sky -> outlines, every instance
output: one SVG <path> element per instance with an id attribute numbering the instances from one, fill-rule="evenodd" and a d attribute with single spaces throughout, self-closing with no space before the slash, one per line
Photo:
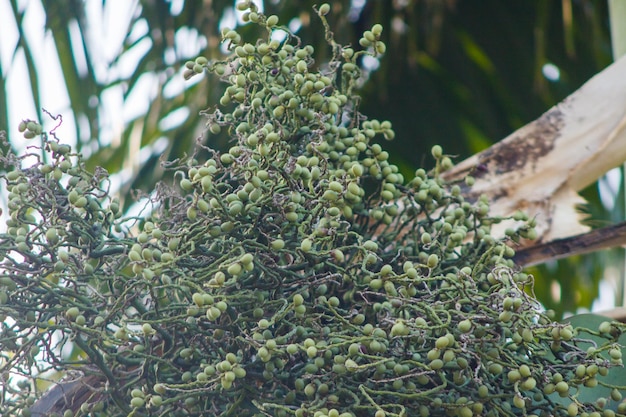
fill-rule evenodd
<path id="1" fill-rule="evenodd" d="M 112 60 L 118 55 L 127 32 L 132 29 L 131 38 L 138 39 L 146 34 L 148 28 L 145 22 L 139 21 L 130 27 L 133 14 L 139 6 L 138 0 L 107 0 L 103 6 L 103 1 L 87 1 L 88 41 L 89 47 L 98 53 L 91 54 L 91 62 L 98 80 L 104 83 L 130 76 L 138 60 L 151 46 L 149 37 L 145 37 L 117 63 L 111 64 Z M 63 114 L 64 124 L 58 131 L 58 136 L 68 143 L 75 143 L 77 139 L 73 126 L 74 122 L 53 39 L 50 33 L 44 31 L 45 15 L 40 0 L 17 0 L 18 8 L 24 11 L 23 29 L 26 40 L 34 52 L 35 67 L 47 69 L 38 73 L 40 84 L 40 98 L 42 106 L 52 114 Z M 20 47 L 13 56 L 18 40 L 18 31 L 9 0 L 0 0 L 0 60 L 4 72 L 3 76 L 7 81 L 8 95 L 14 98 L 9 109 L 9 138 L 17 138 L 17 125 L 24 118 L 37 119 L 37 113 L 33 102 L 25 56 Z M 158 74 L 145 74 L 133 94 L 124 102 L 122 86 L 111 87 L 101 96 L 103 121 L 102 142 L 107 143 L 113 142 L 121 134 L 125 123 L 146 112 L 150 103 L 150 98 L 156 95 L 154 79 Z M 80 47 L 78 24 L 72 28 L 74 50 L 79 72 L 87 70 L 86 59 Z M 174 76 L 165 91 L 172 97 L 193 83 L 186 83 L 181 76 Z M 195 44 L 189 40 L 198 34 L 178 32 L 177 43 L 184 45 Z M 84 134 L 83 141 L 89 139 L 88 122 L 80 120 Z M 171 8 L 174 12 L 182 6 L 184 0 L 171 0 Z M 182 122 L 187 115 L 183 113 L 166 123 L 176 124 Z M 198 53 L 201 43 L 193 50 L 187 51 L 190 57 Z M 44 128 L 54 127 L 54 121 L 44 121 Z M 94 103 L 98 103 L 98 98 L 94 97 Z"/>

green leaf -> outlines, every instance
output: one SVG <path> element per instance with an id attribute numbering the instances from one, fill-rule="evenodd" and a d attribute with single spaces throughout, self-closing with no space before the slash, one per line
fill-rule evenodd
<path id="1" fill-rule="evenodd" d="M 584 349 L 594 347 L 594 348 L 605 347 L 618 342 L 621 346 L 622 355 L 626 358 L 626 334 L 622 334 L 618 340 L 614 340 L 611 336 L 606 334 L 600 335 L 598 331 L 599 326 L 604 322 L 612 322 L 613 320 L 607 317 L 595 314 L 579 314 L 571 317 L 563 321 L 571 324 L 577 331 L 577 335 L 578 345 Z M 626 368 L 623 366 L 612 366 L 606 376 L 596 375 L 598 382 L 598 386 L 591 388 L 581 386 L 577 399 L 583 402 L 594 402 L 599 398 L 604 397 L 610 399 L 611 386 L 621 387 L 622 396 L 626 395 Z M 615 411 L 617 407 L 617 403 L 610 400 L 607 407 Z M 608 348 L 602 354 L 609 361 Z"/>

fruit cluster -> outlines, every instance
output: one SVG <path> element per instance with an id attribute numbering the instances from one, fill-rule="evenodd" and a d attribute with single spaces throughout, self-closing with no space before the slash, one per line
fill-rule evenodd
<path id="1" fill-rule="evenodd" d="M 9 172 L 3 176 L 9 190 L 7 231 L 1 235 L 0 294 L 2 375 L 10 375 L 0 408 L 1 415 L 28 415 L 39 394 L 36 381 L 77 368 L 108 381 L 78 405 L 66 401 L 49 415 L 295 416 L 299 417 L 422 416 L 497 416 L 542 415 L 610 417 L 625 414 L 619 390 L 593 404 L 578 400 L 578 387 L 594 387 L 611 366 L 621 365 L 620 324 L 606 322 L 596 333 L 603 340 L 591 349 L 581 347 L 577 327 L 552 322 L 531 295 L 532 277 L 513 268 L 511 241 L 534 236 L 533 221 L 520 213 L 513 216 L 519 227 L 500 239 L 491 235 L 491 226 L 505 219 L 490 216 L 488 200 L 466 201 L 462 193 L 473 181 L 449 185 L 438 176 L 453 163 L 439 146 L 432 149 L 438 165 L 431 174 L 419 169 L 408 183 L 375 139 L 395 136 L 389 122 L 365 119 L 358 111 L 359 59 L 365 54 L 384 54 L 379 24 L 364 33 L 361 52 L 335 43 L 324 17 L 331 7 L 322 4 L 317 11 L 325 27 L 333 57 L 327 65 L 316 66 L 312 50 L 291 33 L 283 44 L 271 37 L 279 25 L 276 16 L 265 16 L 247 1 L 245 19 L 267 28 L 267 38 L 246 44 L 234 29 L 221 33 L 234 54 L 219 63 L 200 58 L 186 64 L 185 78 L 209 71 L 228 84 L 217 108 L 206 112 L 208 133 L 228 132 L 234 144 L 226 153 L 211 152 L 202 160 L 199 154 L 168 168 L 174 170 L 175 184 L 156 189 L 142 218 L 125 218 L 110 191 L 105 171 L 87 172 L 80 155 L 43 132 L 46 158 L 26 166 L 31 159 L 10 154 L 1 158 Z"/>

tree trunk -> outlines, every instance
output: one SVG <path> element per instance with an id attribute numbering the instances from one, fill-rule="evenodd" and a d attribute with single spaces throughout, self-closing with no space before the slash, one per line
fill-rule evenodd
<path id="1" fill-rule="evenodd" d="M 519 129 L 490 148 L 463 161 L 444 174 L 444 180 L 458 180 L 469 174 L 476 179 L 475 184 L 467 192 L 469 198 L 476 198 L 483 194 L 488 196 L 493 214 L 507 216 L 521 209 L 536 219 L 539 244 L 585 232 L 587 228 L 580 223 L 581 215 L 576 206 L 584 202 L 578 192 L 595 181 L 606 172 L 626 161 L 626 57 L 616 62 L 595 76 L 562 102 L 553 107 L 536 120 Z"/>

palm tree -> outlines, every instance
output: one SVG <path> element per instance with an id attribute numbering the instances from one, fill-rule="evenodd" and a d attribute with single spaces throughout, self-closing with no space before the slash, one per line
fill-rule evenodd
<path id="1" fill-rule="evenodd" d="M 192 2 L 141 1 L 120 12 L 111 2 L 52 1 L 30 2 L 24 9 L 14 0 L 3 6 L 12 12 L 3 16 L 3 27 L 17 27 L 16 42 L 4 41 L 2 67 L 5 82 L 0 85 L 0 126 L 8 127 L 11 147 L 20 145 L 14 121 L 26 117 L 48 120 L 50 128 L 58 123 L 45 114 L 42 107 L 64 115 L 63 138 L 75 137 L 78 149 L 88 156 L 91 166 L 102 165 L 112 174 L 120 174 L 120 190 L 126 209 L 133 204 L 132 190 L 148 191 L 166 174 L 160 167 L 160 160 L 173 160 L 191 152 L 195 139 L 207 140 L 212 147 L 224 147 L 227 137 L 208 134 L 192 115 L 220 97 L 223 89 L 217 80 L 206 78 L 194 83 L 181 82 L 185 62 L 200 54 L 210 59 L 220 59 L 220 28 L 226 25 L 241 25 L 232 1 Z M 329 18 L 338 42 L 357 44 L 362 32 L 378 21 L 385 26 L 384 38 L 389 50 L 380 62 L 364 62 L 373 69 L 363 89 L 362 111 L 374 118 L 393 120 L 397 139 L 390 144 L 391 153 L 408 178 L 417 166 L 430 164 L 425 156 L 436 142 L 459 160 L 481 150 L 540 115 L 610 62 L 607 6 L 603 1 L 563 2 L 459 2 L 455 1 L 361 2 L 335 1 Z M 538 275 L 537 296 L 549 307 L 560 313 L 589 305 L 595 300 L 604 262 L 597 256 L 559 262 L 558 270 L 541 267 L 533 271 Z M 264 2 L 265 13 L 277 15 L 306 41 L 315 44 L 318 62 L 323 62 L 329 52 L 312 9 L 314 1 Z M 27 80 L 36 114 L 15 115 L 11 110 L 9 92 L 18 79 Z M 596 186 L 582 191 L 589 202 L 588 209 L 597 225 L 625 215 L 620 203 L 611 214 L 601 204 Z M 41 49 L 31 34 L 37 32 L 30 22 L 39 10 L 45 24 L 43 34 L 52 53 L 43 65 Z M 51 101 L 45 93 L 53 83 L 68 97 L 66 109 L 49 108 Z M 564 281 L 558 301 L 550 295 L 554 285 Z M 53 81 L 47 80 L 57 65 L 62 77 Z"/>
<path id="2" fill-rule="evenodd" d="M 586 70 L 593 73 L 608 62 L 605 55 L 592 56 L 593 48 L 576 38 L 607 12 L 599 3 L 585 3 L 586 9 L 580 9 L 564 0 L 557 15 L 553 6 L 510 4 L 505 7 L 495 2 L 480 7 L 455 2 L 410 4 L 397 8 L 368 1 L 361 8 L 347 2 L 334 2 L 337 40 L 355 44 L 361 32 L 375 21 L 387 22 L 389 51 L 388 61 L 362 63 L 372 70 L 362 105 L 365 112 L 377 118 L 390 118 L 399 122 L 396 158 L 403 164 L 407 177 L 427 152 L 431 142 L 443 144 L 447 151 L 464 157 L 536 116 L 533 111 L 541 111 L 578 85 Z M 216 2 L 198 11 L 191 6 L 178 10 L 170 3 L 141 3 L 131 17 L 121 51 L 111 59 L 97 57 L 104 52 L 94 39 L 92 15 L 86 4 L 78 2 L 43 3 L 46 21 L 56 45 L 70 104 L 77 145 L 89 158 L 91 165 L 103 165 L 111 174 L 119 174 L 120 191 L 127 208 L 132 205 L 131 189 L 151 190 L 154 183 L 165 175 L 158 165 L 159 159 L 174 160 L 190 152 L 195 139 L 206 140 L 214 148 L 224 146 L 225 136 L 211 135 L 185 114 L 199 111 L 207 101 L 215 101 L 221 94 L 220 84 L 208 79 L 182 87 L 176 87 L 176 78 L 183 75 L 186 61 L 199 54 L 218 60 L 221 54 L 217 30 L 234 12 L 229 4 Z M 317 33 L 309 12 L 309 4 L 266 4 L 266 13 L 277 13 L 306 39 L 316 39 Z M 146 112 L 139 111 L 120 129 L 111 128 L 105 105 L 111 94 L 120 94 L 124 104 L 136 105 L 136 95 L 148 95 Z M 35 70 L 37 60 L 31 44 L 19 31 L 18 50 L 31 65 L 29 79 L 36 107 L 40 108 L 44 101 L 40 96 L 42 75 Z M 501 42 L 516 46 L 515 55 L 532 57 L 514 69 L 501 50 L 485 32 L 502 33 L 513 21 L 520 26 Z M 563 36 L 554 43 L 566 45 L 563 56 L 551 51 L 552 42 L 545 41 L 555 22 L 564 24 Z M 122 63 L 134 55 L 139 56 L 131 71 L 112 76 L 98 66 L 120 71 L 126 68 Z M 487 30 L 483 20 L 485 10 L 493 18 L 499 18 L 496 28 Z M 591 40 L 606 40 L 606 28 L 598 25 Z M 41 109 L 37 118 L 60 121 L 56 114 Z M 20 23 L 29 15 L 12 4 L 16 22 Z M 317 51 L 320 63 L 324 61 L 324 40 L 319 38 Z M 577 293 L 585 282 L 580 280 L 564 289 Z M 588 64 L 570 69 L 567 64 L 581 61 Z M 431 128 L 440 128 L 445 137 L 435 135 Z M 574 33 L 572 24 L 574 20 L 582 23 Z M 580 300 L 575 304 L 564 306 L 561 311 L 580 305 Z M 553 281 L 563 279 L 559 273 L 553 273 Z M 15 134 L 9 146 L 19 145 Z M 193 48 L 185 50 L 185 41 L 193 43 Z M 401 152 L 412 145 L 415 153 Z M 549 307 L 552 300 L 547 296 L 543 301 Z M 546 66 L 549 55 L 554 65 Z M 3 116 L 8 121 L 7 104 Z M 440 91 L 441 99 L 433 91 Z"/>

